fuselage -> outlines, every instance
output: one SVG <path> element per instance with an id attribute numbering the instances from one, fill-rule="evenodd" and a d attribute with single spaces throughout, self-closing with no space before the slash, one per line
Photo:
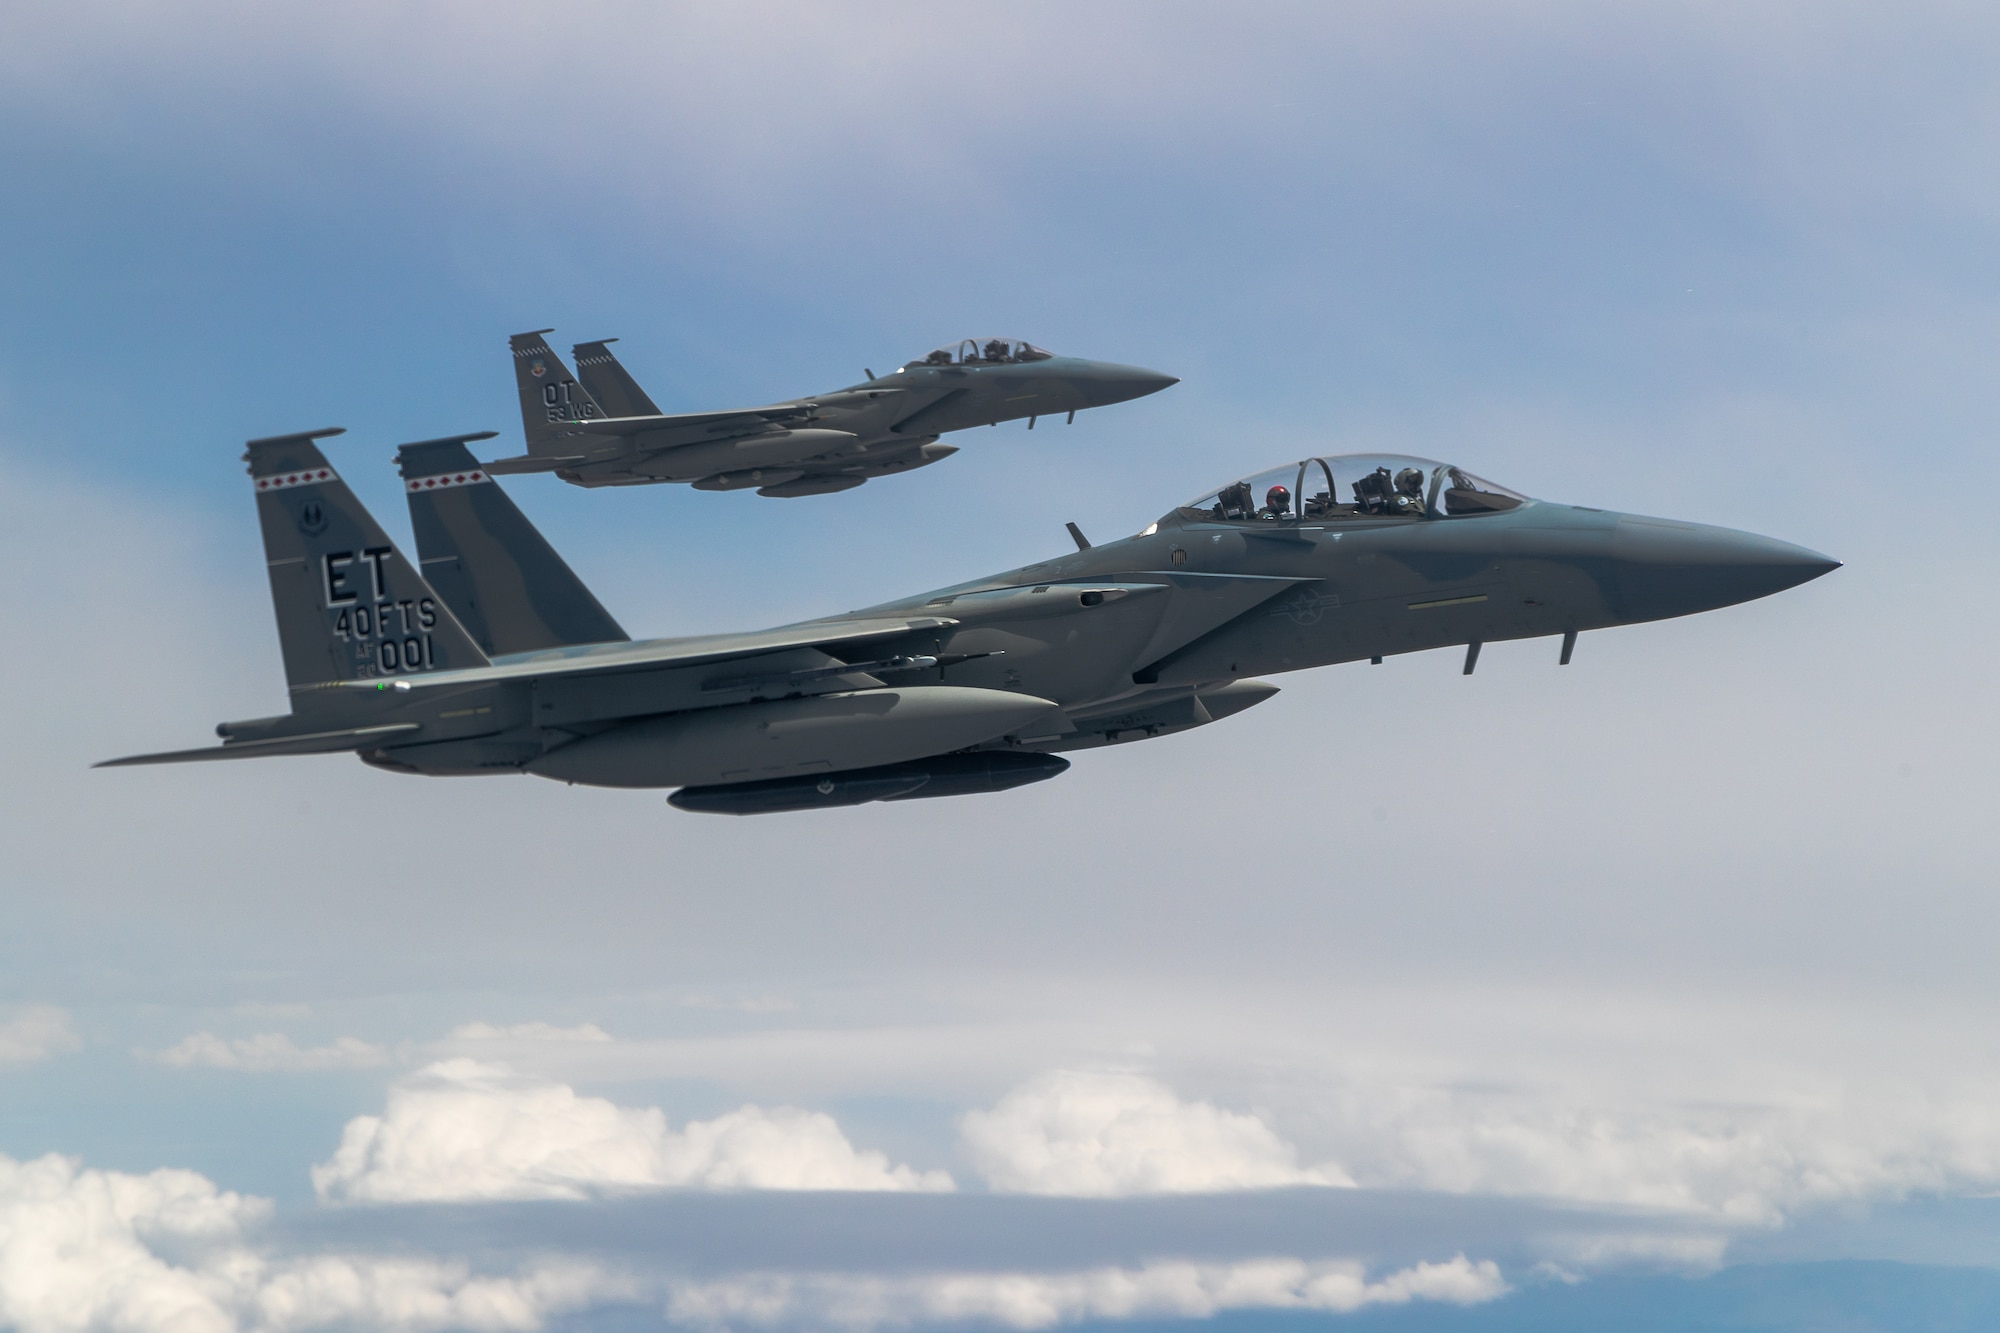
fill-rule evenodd
<path id="1" fill-rule="evenodd" d="M 488 720 L 483 733 L 434 743 L 435 728 L 363 756 L 387 767 L 434 774 L 524 770 L 571 782 L 621 786 L 681 786 L 861 769 L 948 752 L 1059 752 L 1171 733 L 1219 719 L 1275 692 L 1254 677 L 1451 646 L 1574 633 L 1679 616 L 1761 597 L 1822 575 L 1838 563 L 1802 547 L 1727 529 L 1475 491 L 1463 512 L 1443 512 L 1434 488 L 1431 504 L 1415 513 L 1365 513 L 1350 505 L 1272 516 L 1197 505 L 1175 510 L 1140 534 L 977 580 L 810 623 L 804 629 L 904 620 L 923 627 L 842 655 L 793 648 L 713 666 L 679 665 L 602 677 L 535 680 L 534 663 L 574 654 L 517 654 L 518 681 L 472 686 L 450 711 Z M 821 748 L 762 767 L 731 754 L 780 754 L 765 742 L 804 735 Z"/>
<path id="2" fill-rule="evenodd" d="M 630 432 L 579 445 L 588 457 L 561 470 L 564 479 L 586 486 L 689 482 L 709 490 L 768 489 L 774 494 L 812 494 L 927 465 L 951 455 L 956 447 L 936 442 L 947 433 L 1013 421 L 1071 414 L 1144 396 L 1176 383 L 1176 378 L 1141 368 L 1063 356 L 1045 356 L 1039 360 L 930 364 L 917 361 L 879 378 L 821 394 L 771 405 L 793 413 L 754 433 L 715 438 L 711 429 L 668 422 L 650 428 L 642 418 L 629 420 Z"/>

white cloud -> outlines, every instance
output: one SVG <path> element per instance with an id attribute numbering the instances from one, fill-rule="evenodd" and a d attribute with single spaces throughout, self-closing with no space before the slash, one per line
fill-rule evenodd
<path id="1" fill-rule="evenodd" d="M 632 1284 L 589 1264 L 570 1261 L 544 1262 L 513 1275 L 475 1276 L 466 1263 L 450 1260 L 340 1256 L 320 1256 L 288 1263 L 267 1274 L 243 1305 L 252 1316 L 243 1322 L 249 1327 L 278 1331 L 335 1325 L 400 1330 L 465 1329 L 510 1333 L 540 1329 L 548 1316 L 632 1294 Z"/>
<path id="2" fill-rule="evenodd" d="M 302 1333 L 313 1329 L 360 1327 L 408 1333 L 463 1329 L 484 1333 L 535 1333 L 553 1316 L 607 1303 L 663 1298 L 669 1320 L 692 1326 L 800 1326 L 854 1329 L 966 1323 L 1032 1329 L 1089 1319 L 1199 1317 L 1234 1309 L 1354 1310 L 1423 1300 L 1469 1305 L 1498 1298 L 1509 1290 L 1496 1264 L 1459 1255 L 1442 1263 L 1421 1263 L 1371 1278 L 1361 1262 L 1272 1257 L 1217 1264 L 1176 1260 L 1063 1272 L 967 1271 L 920 1274 L 755 1271 L 706 1279 L 624 1273 L 560 1255 L 527 1261 L 512 1271 L 479 1271 L 463 1260 L 422 1254 L 284 1253 L 258 1241 L 270 1202 L 225 1191 L 194 1171 L 162 1170 L 140 1175 L 83 1168 L 73 1159 L 52 1155 L 23 1163 L 0 1155 L 0 1325 L 24 1333 Z"/>
<path id="3" fill-rule="evenodd" d="M 1993 1095 L 1944 1098 L 1893 1089 L 1843 1090 L 1817 1097 L 1716 1105 L 1632 1105 L 1557 1088 L 1374 1087 L 1350 1089 L 1340 1132 L 1362 1184 L 1475 1194 L 1524 1195 L 1672 1210 L 1735 1225 L 1773 1225 L 1799 1207 L 1827 1201 L 1892 1198 L 1923 1190 L 1982 1189 L 2000 1180 L 2000 1128 L 1984 1110 Z"/>
<path id="4" fill-rule="evenodd" d="M 1924 1191 L 1990 1190 L 2000 1179 L 2000 1124 L 1982 1110 L 2000 1093 L 2000 1084 L 1974 1079 L 1948 1091 L 1884 1083 L 1864 1088 L 1792 1078 L 1791 1087 L 1743 1086 L 1698 1105 L 1633 1095 L 1631 1088 L 1501 1081 L 1493 1070 L 1484 1077 L 1449 1080 L 1378 1068 L 1286 1094 L 1293 1121 L 1314 1127 L 1317 1153 L 1338 1159 L 1301 1167 L 1299 1151 L 1257 1117 L 1182 1098 L 1155 1079 L 1127 1073 L 1055 1071 L 1036 1077 L 959 1121 L 965 1153 L 993 1190 L 1038 1194 L 1101 1197 L 1328 1185 L 1551 1199 L 1676 1213 L 1702 1229 L 1666 1243 L 1648 1237 L 1628 1256 L 1617 1239 L 1564 1252 L 1564 1259 L 1592 1268 L 1639 1257 L 1695 1267 L 1714 1262 L 1730 1230 L 1775 1225 L 1803 1207 L 1846 1200 L 1893 1199 Z"/>
<path id="5" fill-rule="evenodd" d="M 283 1071 L 373 1067 L 388 1063 L 388 1054 L 380 1047 L 353 1037 L 342 1037 L 324 1046 L 301 1048 L 290 1037 L 276 1033 L 259 1034 L 248 1038 L 226 1039 L 205 1031 L 192 1034 L 155 1057 L 160 1063 L 183 1068 L 197 1067 L 253 1071 Z"/>
<path id="6" fill-rule="evenodd" d="M 695 1326 L 798 1325 L 862 1330 L 918 1324 L 983 1323 L 1030 1330 L 1088 1319 L 1203 1317 L 1234 1309 L 1350 1310 L 1424 1300 L 1470 1305 L 1494 1299 L 1510 1290 L 1492 1261 L 1471 1262 L 1461 1254 L 1444 1263 L 1421 1263 L 1370 1282 L 1362 1265 L 1349 1261 L 1308 1262 L 1294 1258 L 1265 1258 L 1217 1265 L 1178 1261 L 1067 1273 L 953 1273 L 890 1277 L 850 1274 L 753 1274 L 713 1281 L 674 1283 L 666 1310 L 671 1321 Z"/>
<path id="7" fill-rule="evenodd" d="M 250 1233 L 271 1211 L 268 1201 L 223 1191 L 194 1171 L 161 1170 L 142 1175 L 84 1169 L 72 1159 L 51 1155 L 23 1163 L 0 1155 L 0 1323 L 21 1333 L 273 1333 L 351 1324 L 410 1333 L 449 1329 L 531 1333 L 550 1315 L 629 1293 L 630 1285 L 585 1264 L 550 1262 L 510 1275 L 477 1275 L 463 1262 L 356 1255 L 273 1257 L 250 1244 Z"/>
<path id="8" fill-rule="evenodd" d="M 21 1009 L 0 1023 L 0 1063 L 26 1063 L 41 1060 L 62 1049 L 72 1049 L 80 1044 L 66 1012 L 57 1007 L 41 1005 Z"/>
<path id="9" fill-rule="evenodd" d="M 450 1032 L 449 1039 L 459 1041 L 611 1042 L 613 1038 L 602 1028 L 589 1023 L 567 1028 L 538 1021 L 505 1026 L 476 1022 L 460 1025 Z"/>
<path id="10" fill-rule="evenodd" d="M 1300 1168 L 1295 1149 L 1255 1116 L 1224 1110 L 1205 1102 L 1185 1102 L 1160 1083 L 1134 1074 L 1052 1071 L 1005 1095 L 991 1111 L 971 1111 L 960 1121 L 964 1142 L 976 1165 L 996 1189 L 1029 1193 L 1099 1197 L 1157 1193 L 1189 1193 L 1302 1185 L 1349 1185 L 1353 1183 L 1339 1167 Z"/>
<path id="11" fill-rule="evenodd" d="M 321 1198 L 377 1202 L 587 1197 L 592 1191 L 626 1188 L 939 1191 L 953 1188 L 949 1175 L 890 1164 L 880 1152 L 856 1150 L 829 1115 L 792 1108 L 747 1106 L 674 1132 L 658 1108 L 631 1108 L 579 1094 L 567 1085 L 519 1076 L 502 1066 L 456 1058 L 436 1064 L 391 1089 L 385 1113 L 350 1120 L 333 1159 L 312 1169 L 312 1178 Z"/>

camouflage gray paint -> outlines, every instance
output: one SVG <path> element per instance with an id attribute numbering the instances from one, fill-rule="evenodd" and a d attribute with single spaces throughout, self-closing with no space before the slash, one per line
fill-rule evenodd
<path id="1" fill-rule="evenodd" d="M 397 454 L 424 576 L 489 655 L 504 655 L 579 643 L 626 641 L 629 637 L 471 455 L 466 442 L 493 437 L 489 433 L 402 445 Z"/>
<path id="2" fill-rule="evenodd" d="M 1065 752 L 1171 734 L 1229 717 L 1276 692 L 1255 676 L 1466 644 L 1468 673 L 1484 641 L 1564 635 L 1564 662 L 1578 632 L 1677 616 L 1762 597 L 1827 573 L 1838 563 L 1806 549 L 1745 532 L 1527 499 L 1450 466 L 1403 458 L 1315 458 L 1172 511 L 1140 534 L 969 583 L 834 617 L 754 633 L 631 642 L 456 439 L 405 446 L 400 455 L 425 568 L 446 575 L 434 586 L 408 565 L 305 435 L 252 442 L 248 455 L 266 542 L 293 710 L 290 715 L 222 726 L 223 746 L 113 761 L 121 765 L 351 750 L 375 766 L 419 774 L 527 773 L 594 786 L 685 788 L 672 799 L 682 808 L 740 814 L 1002 789 L 1061 773 Z"/>
<path id="3" fill-rule="evenodd" d="M 926 466 L 958 450 L 937 440 L 942 434 L 1007 421 L 1062 415 L 1145 396 L 1179 381 L 1145 369 L 1055 355 L 1015 339 L 964 340 L 878 378 L 814 397 L 741 410 L 663 415 L 611 352 L 607 340 L 576 345 L 577 376 L 545 343 L 542 330 L 510 339 L 528 454 L 485 464 L 494 475 L 549 471 L 574 484 L 588 487 L 679 482 L 710 490 L 755 489 L 760 495 L 789 498 L 848 490 L 873 478 Z"/>

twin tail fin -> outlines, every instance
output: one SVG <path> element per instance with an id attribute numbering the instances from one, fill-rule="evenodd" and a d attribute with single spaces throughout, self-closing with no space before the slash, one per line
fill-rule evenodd
<path id="1" fill-rule="evenodd" d="M 572 348 L 579 377 L 587 393 L 612 418 L 658 416 L 661 411 L 611 352 L 608 345 L 616 338 L 578 344 Z"/>
<path id="2" fill-rule="evenodd" d="M 414 565 L 408 562 L 322 454 L 314 441 L 342 432 L 329 429 L 250 441 L 245 456 L 253 482 L 287 682 L 294 695 L 328 684 L 486 665 L 489 659 Z"/>
<path id="3" fill-rule="evenodd" d="M 587 453 L 588 437 L 568 428 L 579 421 L 601 419 L 606 414 L 542 337 L 549 329 L 511 336 L 510 345 L 521 404 L 525 440 L 529 458 L 578 460 Z"/>
<path id="4" fill-rule="evenodd" d="M 397 452 L 424 577 L 482 648 L 494 656 L 585 644 L 628 641 L 624 631 L 472 455 L 466 443 L 492 437 L 486 432 L 402 445 Z"/>

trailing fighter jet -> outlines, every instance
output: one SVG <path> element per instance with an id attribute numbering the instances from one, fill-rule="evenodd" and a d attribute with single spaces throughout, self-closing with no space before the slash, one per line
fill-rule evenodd
<path id="1" fill-rule="evenodd" d="M 755 489 L 759 495 L 789 498 L 848 490 L 872 478 L 926 466 L 958 451 L 937 441 L 945 433 L 1027 418 L 1031 429 L 1040 417 L 1062 415 L 1141 397 L 1179 382 L 1176 378 L 1140 368 L 1055 355 L 1015 338 L 970 339 L 936 351 L 889 374 L 822 395 L 740 410 L 664 415 L 614 356 L 607 340 L 576 345 L 577 377 L 544 342 L 544 330 L 510 338 L 528 453 L 484 464 L 493 475 L 552 471 L 565 480 L 585 487 L 683 482 L 705 490 Z"/>
<path id="2" fill-rule="evenodd" d="M 1398 456 L 1315 457 L 1220 488 L 1124 539 L 1094 546 L 1071 524 L 1075 551 L 999 575 L 841 615 L 752 633 L 631 641 L 466 449 L 485 434 L 403 445 L 398 454 L 422 564 L 410 565 L 316 447 L 322 431 L 250 442 L 247 457 L 262 528 L 292 709 L 286 715 L 220 725 L 221 746 L 109 761 L 114 766 L 348 751 L 385 770 L 434 775 L 528 773 L 577 785 L 679 788 L 669 801 L 684 810 L 745 814 L 1000 790 L 1052 777 L 1069 767 L 1063 753 L 1188 731 L 1249 708 L 1277 692 L 1258 675 L 1464 644 L 1469 675 L 1484 641 L 1560 635 L 1565 665 L 1581 631 L 1685 615 L 1770 595 L 1839 567 L 1814 551 L 1744 532 L 1535 500 L 1451 465 Z"/>

